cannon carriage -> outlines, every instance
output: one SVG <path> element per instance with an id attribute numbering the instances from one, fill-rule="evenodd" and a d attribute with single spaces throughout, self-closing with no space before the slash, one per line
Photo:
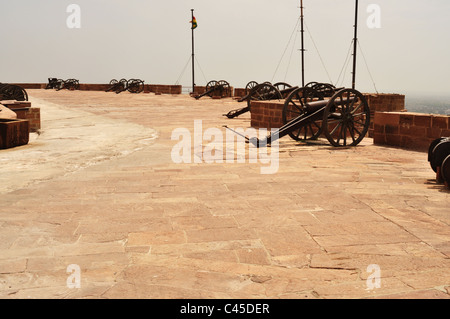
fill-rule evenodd
<path id="1" fill-rule="evenodd" d="M 196 99 L 199 99 L 205 96 L 214 97 L 218 97 L 222 98 L 231 96 L 231 87 L 229 83 L 227 81 L 223 80 L 218 81 L 214 80 L 208 82 L 205 88 L 205 92 L 199 95 L 195 96 Z"/>
<path id="2" fill-rule="evenodd" d="M 69 79 L 65 80 L 56 78 L 48 78 L 48 84 L 47 84 L 45 89 L 56 89 L 56 91 L 59 91 L 63 89 L 74 90 L 78 90 L 79 88 L 79 80 L 75 79 Z"/>
<path id="3" fill-rule="evenodd" d="M 25 89 L 20 86 L 11 84 L 4 83 L 0 83 L 0 95 L 1 99 L 6 100 L 27 101 L 28 101 L 28 95 Z"/>
<path id="4" fill-rule="evenodd" d="M 269 145 L 276 140 L 288 135 L 294 140 L 299 141 L 317 140 L 320 136 L 324 135 L 331 145 L 337 147 L 356 146 L 361 142 L 367 133 L 370 125 L 370 109 L 367 101 L 363 94 L 353 88 L 341 89 L 328 99 L 324 99 L 322 95 L 314 96 L 318 92 L 309 87 L 305 87 L 292 91 L 285 101 L 283 111 L 283 121 L 284 125 L 263 139 L 245 137 L 247 141 L 257 147 L 263 147 Z"/>
<path id="5" fill-rule="evenodd" d="M 119 81 L 115 79 L 112 79 L 109 84 L 109 88 L 104 91 L 107 92 L 114 92 L 118 94 L 122 92 L 127 91 L 131 93 L 140 93 L 144 91 L 144 81 L 140 79 L 131 79 L 127 80 L 122 78 Z"/>

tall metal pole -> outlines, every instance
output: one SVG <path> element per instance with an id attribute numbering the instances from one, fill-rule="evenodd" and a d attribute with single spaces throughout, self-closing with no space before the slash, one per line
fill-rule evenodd
<path id="1" fill-rule="evenodd" d="M 301 55 L 302 73 L 302 87 L 306 86 L 305 85 L 305 77 L 304 58 L 304 25 L 303 4 L 303 0 L 300 0 L 301 18 Z"/>
<path id="2" fill-rule="evenodd" d="M 354 35 L 353 43 L 354 47 L 353 52 L 353 63 L 352 82 L 352 88 L 355 89 L 356 73 L 356 65 L 357 45 L 357 35 L 358 15 L 358 0 L 356 0 L 355 16 Z"/>
<path id="3" fill-rule="evenodd" d="M 195 63 L 194 38 L 194 30 L 193 26 L 194 14 L 193 15 L 194 9 L 191 9 L 191 19 L 192 23 L 191 27 L 192 35 L 192 58 L 191 56 L 192 64 L 192 93 L 196 92 L 195 91 Z"/>

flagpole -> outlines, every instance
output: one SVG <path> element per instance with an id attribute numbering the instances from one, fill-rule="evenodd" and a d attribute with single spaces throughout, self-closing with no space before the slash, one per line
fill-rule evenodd
<path id="1" fill-rule="evenodd" d="M 305 85 L 305 78 L 304 59 L 304 51 L 305 53 L 304 44 L 304 24 L 303 19 L 304 21 L 303 8 L 303 0 L 300 1 L 301 17 L 301 53 L 302 71 L 302 87 L 306 86 Z"/>
<path id="2" fill-rule="evenodd" d="M 357 45 L 357 34 L 358 14 L 358 0 L 356 0 L 355 16 L 354 35 L 353 43 L 354 47 L 353 51 L 353 64 L 352 83 L 352 88 L 355 89 L 356 73 L 356 65 Z"/>
<path id="3" fill-rule="evenodd" d="M 192 63 L 192 93 L 196 92 L 195 91 L 195 62 L 194 43 L 194 31 L 193 24 L 191 25 L 192 37 L 192 59 L 191 57 Z M 191 9 L 191 21 L 195 20 L 194 19 L 194 14 L 193 16 L 194 9 Z"/>

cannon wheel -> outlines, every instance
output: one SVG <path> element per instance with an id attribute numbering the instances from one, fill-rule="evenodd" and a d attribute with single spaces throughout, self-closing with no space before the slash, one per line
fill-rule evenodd
<path id="1" fill-rule="evenodd" d="M 311 87 L 312 88 L 319 84 L 318 82 L 310 82 L 306 84 L 305 87 Z"/>
<path id="2" fill-rule="evenodd" d="M 2 93 L 3 94 L 5 99 L 9 99 L 19 101 L 28 101 L 28 95 L 26 91 L 26 90 L 19 86 L 15 85 L 6 84 L 1 86 L 0 93 Z"/>
<path id="3" fill-rule="evenodd" d="M 252 89 L 258 85 L 258 82 L 254 81 L 249 81 L 251 82 L 248 82 L 245 88 L 245 95 L 249 94 Z"/>
<path id="4" fill-rule="evenodd" d="M 329 142 L 335 147 L 346 146 L 355 146 L 359 144 L 367 133 L 370 125 L 370 109 L 366 99 L 359 91 L 352 89 L 343 89 L 333 95 L 327 104 L 323 115 L 322 128 Z"/>
<path id="5" fill-rule="evenodd" d="M 321 96 L 319 92 L 310 87 L 303 87 L 297 89 L 290 93 L 285 102 L 282 115 L 283 124 L 286 124 L 293 119 L 306 113 L 306 104 L 314 100 L 323 100 L 323 96 Z M 301 127 L 288 133 L 291 138 L 297 141 L 315 140 L 322 134 L 322 119 L 311 119 L 304 122 L 305 124 Z"/>
<path id="6" fill-rule="evenodd" d="M 205 92 L 207 92 L 217 85 L 218 83 L 217 81 L 213 80 L 211 81 L 209 81 L 206 85 Z M 214 92 L 212 91 L 207 95 L 211 97 L 212 97 Z"/>
<path id="7" fill-rule="evenodd" d="M 139 79 L 130 79 L 127 83 L 127 90 L 131 93 L 141 93 L 144 89 L 144 81 L 143 81 Z"/>
<path id="8" fill-rule="evenodd" d="M 225 80 L 221 80 L 217 82 L 217 85 L 220 86 L 220 91 L 221 97 L 227 97 L 231 96 L 231 88 L 230 84 L 226 81 Z"/>
<path id="9" fill-rule="evenodd" d="M 259 84 L 253 88 L 248 99 L 247 100 L 247 104 L 249 108 L 251 104 L 251 101 L 256 100 L 278 100 L 282 99 L 282 95 L 278 89 L 274 86 L 267 82 L 263 82 L 265 83 Z"/>
<path id="10" fill-rule="evenodd" d="M 289 84 L 284 82 L 278 82 L 273 85 L 280 91 L 284 90 L 288 88 L 289 88 L 293 87 Z"/>
<path id="11" fill-rule="evenodd" d="M 327 83 L 317 83 L 311 86 L 316 90 L 316 91 L 321 92 L 324 97 L 331 97 L 335 94 L 336 88 L 334 85 Z"/>

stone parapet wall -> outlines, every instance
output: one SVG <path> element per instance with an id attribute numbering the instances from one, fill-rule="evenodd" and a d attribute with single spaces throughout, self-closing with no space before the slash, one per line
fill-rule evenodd
<path id="1" fill-rule="evenodd" d="M 182 94 L 182 85 L 171 85 L 149 84 L 144 84 L 144 93 L 151 93 L 174 94 Z M 93 84 L 79 83 L 79 90 L 84 91 L 105 91 L 111 86 L 108 84 Z M 25 89 L 45 89 L 48 83 L 16 83 L 14 84 L 20 86 Z"/>
<path id="2" fill-rule="evenodd" d="M 376 112 L 374 120 L 374 144 L 381 145 L 385 145 L 420 151 L 427 151 L 431 142 L 437 138 L 450 136 L 450 117 L 445 115 L 437 115 L 403 112 Z"/>
<path id="3" fill-rule="evenodd" d="M 31 102 L 25 101 L 0 101 L 0 105 L 1 104 L 7 107 L 16 113 L 18 119 L 25 120 L 29 120 L 29 128 L 30 132 L 38 132 L 41 128 L 41 123 L 40 108 L 35 107 L 31 107 Z"/>
<path id="4" fill-rule="evenodd" d="M 276 100 L 272 101 L 251 101 L 251 126 L 257 128 L 266 128 L 268 129 L 281 127 L 283 125 L 282 120 L 282 113 L 285 100 Z M 394 111 L 404 111 L 405 107 L 405 96 L 398 94 L 375 94 L 365 93 L 364 95 L 368 102 L 371 112 L 371 123 L 369 129 L 369 137 L 373 137 L 374 124 L 373 120 L 375 112 L 381 111 L 385 111 L 389 112 Z"/>

